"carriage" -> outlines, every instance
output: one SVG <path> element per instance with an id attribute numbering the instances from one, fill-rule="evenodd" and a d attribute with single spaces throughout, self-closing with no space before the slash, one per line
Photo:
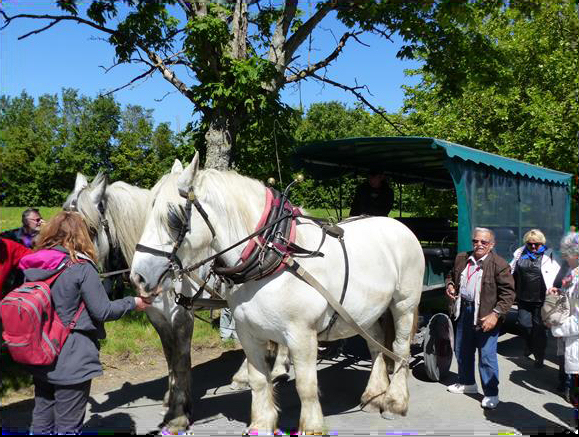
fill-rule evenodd
<path id="1" fill-rule="evenodd" d="M 295 153 L 295 165 L 317 180 L 337 178 L 340 184 L 345 176 L 365 172 L 384 172 L 398 186 L 400 203 L 402 187 L 408 184 L 420 184 L 442 190 L 455 191 L 458 217 L 396 217 L 412 230 L 421 242 L 426 262 L 420 306 L 420 320 L 423 328 L 435 312 L 447 313 L 447 302 L 444 291 L 444 277 L 451 268 L 457 252 L 470 250 L 471 231 L 476 226 L 492 229 L 496 236 L 495 250 L 506 260 L 510 260 L 516 248 L 521 244 L 523 235 L 531 228 L 541 228 L 548 239 L 555 248 L 570 224 L 570 198 L 572 175 L 548 169 L 434 138 L 418 137 L 372 137 L 342 139 L 309 143 L 298 148 Z M 434 380 L 440 379 L 451 364 L 446 358 L 437 366 L 437 358 L 430 357 L 433 361 L 425 363 L 428 376 Z M 340 196 L 336 210 L 341 213 L 343 200 Z M 445 330 L 432 329 L 425 332 L 436 334 Z M 423 342 L 425 357 L 428 344 Z M 350 348 L 356 350 L 350 341 Z"/>
<path id="2" fill-rule="evenodd" d="M 444 190 L 453 190 L 456 194 L 458 216 L 456 222 L 447 217 L 399 217 L 417 236 L 421 242 L 427 265 L 423 283 L 423 305 L 441 309 L 439 295 L 444 286 L 444 276 L 451 266 L 457 252 L 469 250 L 472 229 L 476 226 L 492 229 L 496 236 L 495 251 L 509 261 L 515 249 L 520 245 L 524 233 L 533 228 L 540 228 L 554 247 L 570 226 L 572 175 L 500 156 L 438 139 L 425 137 L 361 137 L 309 143 L 298 148 L 295 153 L 295 167 L 303 169 L 315 179 L 342 178 L 346 175 L 369 171 L 382 171 L 399 185 L 418 183 Z"/>

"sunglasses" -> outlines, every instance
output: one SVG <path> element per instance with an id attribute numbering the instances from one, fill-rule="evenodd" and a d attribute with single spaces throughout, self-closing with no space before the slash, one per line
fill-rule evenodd
<path id="1" fill-rule="evenodd" d="M 26 219 L 33 222 L 37 222 L 38 223 L 42 221 L 42 218 L 35 218 L 37 219 L 31 218 Z"/>
<path id="2" fill-rule="evenodd" d="M 527 242 L 526 245 L 530 247 L 537 247 L 537 248 L 543 245 L 541 244 L 543 243 L 535 243 Z"/>
<path id="3" fill-rule="evenodd" d="M 474 239 L 472 239 L 472 243 L 475 244 L 479 244 L 479 243 L 483 245 L 484 246 L 488 246 L 490 243 L 490 241 Z"/>

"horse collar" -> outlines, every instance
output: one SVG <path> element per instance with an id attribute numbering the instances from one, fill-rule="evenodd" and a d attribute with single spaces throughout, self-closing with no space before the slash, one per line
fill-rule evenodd
<path id="1" fill-rule="evenodd" d="M 301 215 L 301 211 L 291 205 L 282 194 L 275 190 L 267 188 L 266 193 L 266 200 L 264 210 L 253 234 L 256 238 L 250 238 L 240 257 L 240 262 L 232 267 L 214 265 L 213 269 L 217 275 L 225 278 L 235 283 L 242 283 L 252 280 L 257 280 L 278 271 L 284 267 L 282 263 L 292 251 L 291 246 L 295 240 L 296 226 L 295 218 Z"/>

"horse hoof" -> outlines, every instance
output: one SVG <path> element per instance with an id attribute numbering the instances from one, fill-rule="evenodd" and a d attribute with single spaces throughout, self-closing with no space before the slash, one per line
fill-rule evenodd
<path id="1" fill-rule="evenodd" d="M 260 429 L 255 427 L 251 427 L 243 431 L 242 435 L 260 435 Z M 265 434 L 273 434 L 271 433 L 273 432 L 264 432 L 262 429 L 261 433 L 262 435 Z M 273 433 L 275 435 L 278 435 L 274 433 Z"/>
<path id="2" fill-rule="evenodd" d="M 189 420 L 187 416 L 183 415 L 172 419 L 165 425 L 164 429 L 166 429 L 172 434 L 177 434 L 181 433 L 186 430 L 189 426 Z"/>
<path id="3" fill-rule="evenodd" d="M 379 413 L 381 410 L 380 405 L 379 407 L 378 403 L 373 402 L 370 402 L 366 403 L 362 403 L 360 404 L 360 408 L 363 412 L 370 413 Z"/>
<path id="4" fill-rule="evenodd" d="M 395 420 L 399 416 L 389 411 L 384 410 L 384 411 L 381 412 L 381 417 L 384 419 L 391 420 Z"/>
<path id="5" fill-rule="evenodd" d="M 382 417 L 389 420 L 394 419 L 398 419 L 402 417 L 406 416 L 407 411 L 408 409 L 408 405 L 404 403 L 397 401 L 392 400 L 385 402 L 385 407 L 381 414 Z"/>

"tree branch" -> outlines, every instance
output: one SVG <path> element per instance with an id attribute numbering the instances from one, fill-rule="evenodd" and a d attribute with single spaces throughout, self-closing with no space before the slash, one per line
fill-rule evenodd
<path id="1" fill-rule="evenodd" d="M 153 67 L 149 69 L 149 70 L 142 74 L 137 76 L 127 83 L 126 84 L 109 91 L 103 94 L 103 96 L 107 96 L 115 93 L 116 92 L 129 86 L 148 75 L 152 75 L 156 68 L 154 65 Z"/>
<path id="2" fill-rule="evenodd" d="M 185 96 L 188 98 L 194 103 L 192 90 L 180 80 L 174 72 L 166 65 L 164 60 L 156 53 L 141 45 L 138 45 L 147 55 L 153 64 L 153 69 L 157 68 L 156 69 L 160 71 L 164 79 L 170 83 Z"/>
<path id="3" fill-rule="evenodd" d="M 310 76 L 316 79 L 321 81 L 332 85 L 354 94 L 358 100 L 362 102 L 374 112 L 380 116 L 390 125 L 401 135 L 405 135 L 405 133 L 399 129 L 397 125 L 395 124 L 386 116 L 387 112 L 380 110 L 370 103 L 358 90 L 366 87 L 361 86 L 351 87 L 334 81 L 324 76 L 324 77 L 318 75 L 314 73 L 310 74 Z M 405 127 L 402 123 L 402 127 L 407 130 L 406 125 Z"/>
<path id="4" fill-rule="evenodd" d="M 357 35 L 361 34 L 362 30 L 357 32 L 348 32 L 343 35 L 338 43 L 337 47 L 333 51 L 332 53 L 323 60 L 312 65 L 292 75 L 285 78 L 285 82 L 288 83 L 294 82 L 313 74 L 313 73 L 321 68 L 325 67 L 331 62 L 338 57 L 346 43 L 346 42 L 351 36 L 360 42 L 357 38 Z"/>
<path id="5" fill-rule="evenodd" d="M 55 21 L 44 28 L 33 31 L 19 37 L 18 40 L 23 39 L 33 34 L 39 33 L 51 27 L 61 21 L 73 21 L 87 25 L 96 29 L 112 35 L 115 31 L 85 19 L 79 17 L 71 16 L 40 15 L 28 14 L 19 14 L 11 17 L 7 15 L 2 11 L 0 11 L 6 22 L 0 29 L 1 31 L 5 28 L 14 20 L 20 18 L 42 19 L 53 20 Z"/>
<path id="6" fill-rule="evenodd" d="M 299 27 L 285 43 L 284 48 L 286 55 L 286 59 L 293 56 L 293 55 L 298 48 L 305 40 L 319 22 L 335 7 L 331 1 L 323 4 L 308 20 Z M 335 2 L 336 6 L 339 2 Z"/>

